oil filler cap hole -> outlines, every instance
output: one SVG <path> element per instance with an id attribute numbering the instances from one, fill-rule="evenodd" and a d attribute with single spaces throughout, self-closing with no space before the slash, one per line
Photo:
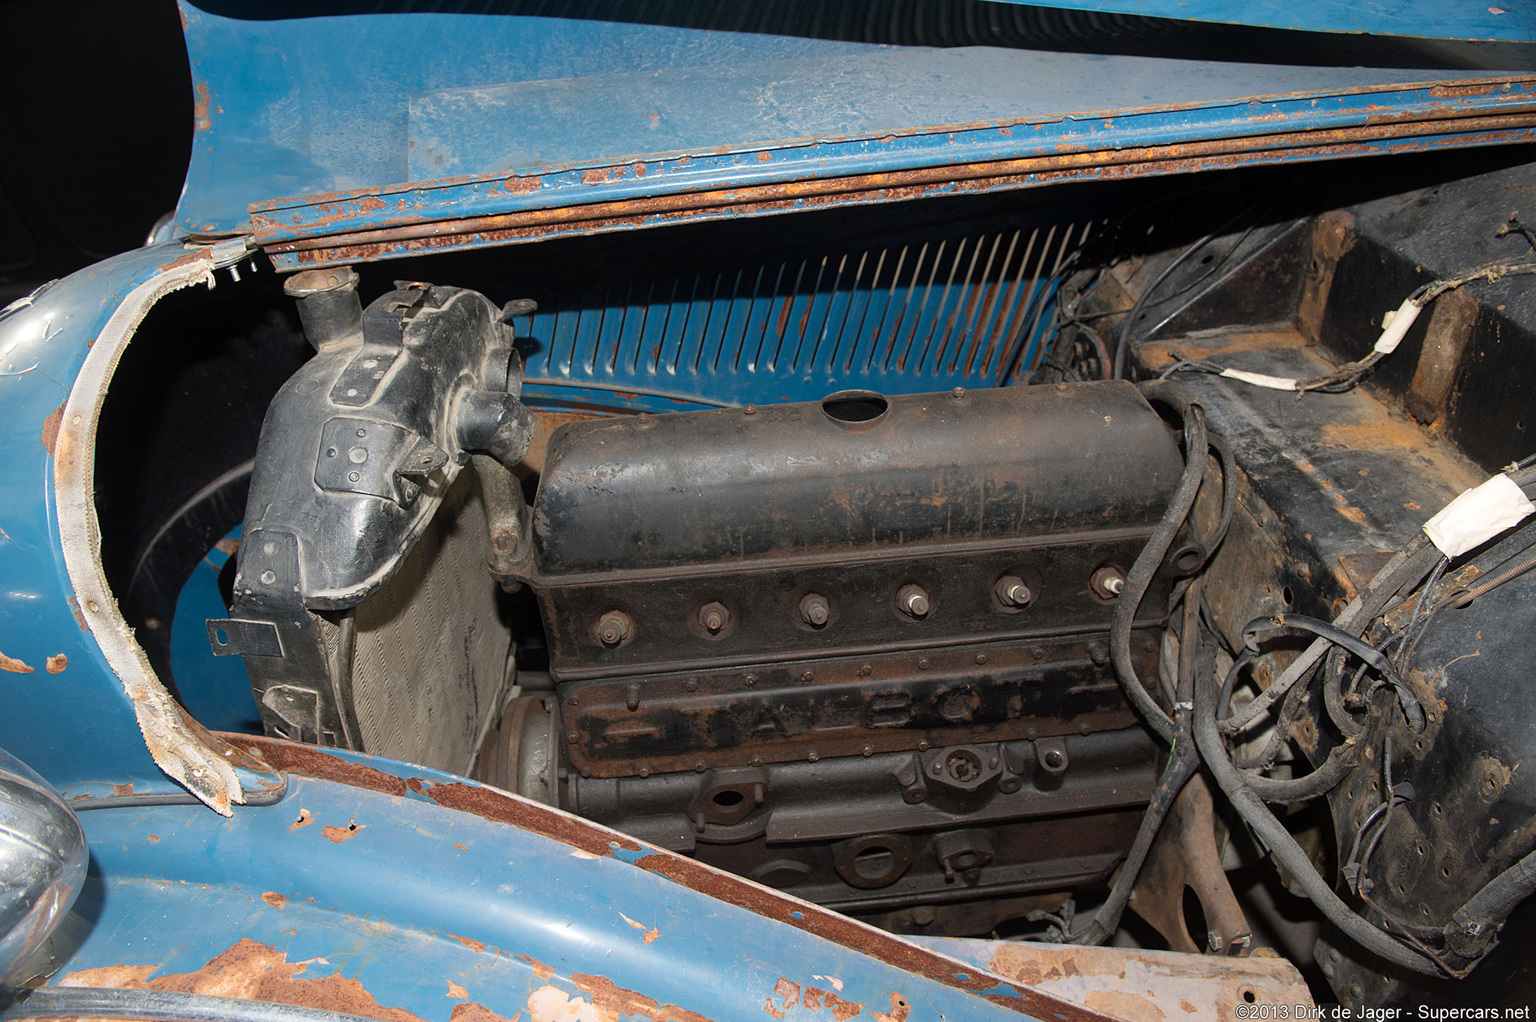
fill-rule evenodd
<path id="1" fill-rule="evenodd" d="M 889 403 L 885 397 L 873 391 L 859 390 L 850 390 L 835 393 L 823 399 L 820 405 L 827 416 L 844 427 L 857 429 L 869 426 L 881 418 L 889 408 Z"/>

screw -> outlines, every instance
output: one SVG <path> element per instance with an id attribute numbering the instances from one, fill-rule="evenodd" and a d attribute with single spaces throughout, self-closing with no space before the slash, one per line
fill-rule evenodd
<path id="1" fill-rule="evenodd" d="M 756 405 L 748 404 L 743 407 L 743 413 L 748 416 L 756 415 L 757 411 Z"/>
<path id="2" fill-rule="evenodd" d="M 985 665 L 988 661 L 988 656 L 984 653 L 977 653 L 974 658 L 977 665 Z"/>
<path id="3" fill-rule="evenodd" d="M 1034 595 L 1020 577 L 1013 575 L 1007 575 L 998 580 L 995 587 L 995 591 L 999 599 L 1005 606 L 1016 607 L 1023 607 L 1029 604 Z"/>
<path id="4" fill-rule="evenodd" d="M 928 614 L 930 607 L 930 600 L 928 595 L 920 586 L 909 584 L 900 589 L 897 596 L 898 605 L 905 612 L 915 618 L 922 618 Z"/>
<path id="5" fill-rule="evenodd" d="M 964 398 L 966 394 L 965 388 L 956 386 L 952 391 L 951 394 L 953 398 L 958 400 Z"/>
<path id="6" fill-rule="evenodd" d="M 826 624 L 830 616 L 830 607 L 826 598 L 818 593 L 808 593 L 800 600 L 799 609 L 802 620 L 813 627 L 820 628 Z"/>
<path id="7" fill-rule="evenodd" d="M 653 420 L 649 413 L 645 412 L 641 412 L 635 417 L 634 424 L 637 429 L 646 429 L 653 425 Z"/>
<path id="8" fill-rule="evenodd" d="M 616 647 L 630 635 L 631 623 L 627 615 L 619 611 L 611 611 L 601 618 L 598 628 L 599 638 L 603 645 L 610 647 Z"/>

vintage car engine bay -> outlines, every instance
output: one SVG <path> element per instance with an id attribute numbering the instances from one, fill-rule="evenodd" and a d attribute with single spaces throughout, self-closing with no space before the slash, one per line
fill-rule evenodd
<path id="1" fill-rule="evenodd" d="M 278 274 L 258 258 L 151 309 L 115 374 L 98 438 L 96 497 L 106 572 L 150 663 L 192 717 L 236 744 L 249 733 L 382 756 L 469 776 L 897 933 L 1147 945 L 1230 956 L 1274 946 L 1305 972 L 1317 998 L 1361 1004 L 1522 1000 L 1531 977 L 1510 980 L 1509 946 L 1529 931 L 1536 856 L 1529 674 L 1536 406 L 1528 386 L 1536 328 L 1536 237 L 1526 225 L 1536 180 L 1526 147 L 1297 167 L 1258 168 L 692 225 Z M 740 400 L 689 399 L 689 379 L 741 379 Z M 550 382 L 585 373 L 568 394 Z"/>

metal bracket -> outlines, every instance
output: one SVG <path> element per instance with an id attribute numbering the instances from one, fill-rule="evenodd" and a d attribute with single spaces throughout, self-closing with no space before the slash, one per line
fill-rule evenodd
<path id="1" fill-rule="evenodd" d="M 278 629 L 273 623 L 266 621 L 234 619 L 207 619 L 206 624 L 210 645 L 215 656 L 248 655 L 281 658 L 284 654 Z"/>
<path id="2" fill-rule="evenodd" d="M 390 500 L 403 507 L 411 505 L 421 492 L 421 481 L 448 462 L 448 454 L 430 441 L 398 425 L 348 417 L 335 417 L 323 425 L 314 475 L 314 482 L 324 490 L 369 494 Z"/>

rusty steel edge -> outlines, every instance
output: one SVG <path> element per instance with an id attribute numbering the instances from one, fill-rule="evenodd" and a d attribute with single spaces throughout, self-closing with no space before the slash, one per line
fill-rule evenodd
<path id="1" fill-rule="evenodd" d="M 999 976 L 956 968 L 956 963 L 940 954 L 815 905 L 792 898 L 676 854 L 642 844 L 625 835 L 555 809 L 473 782 L 429 783 L 415 777 L 402 777 L 334 755 L 328 750 L 265 737 L 222 732 L 218 737 L 273 769 L 394 796 L 416 795 L 448 809 L 469 813 L 491 822 L 507 824 L 567 845 L 588 855 L 621 857 L 638 867 L 689 889 L 803 931 L 937 983 L 979 995 L 988 1001 L 1023 1014 L 1069 1022 L 1120 1022 L 1112 1016 L 1064 1001 Z M 989 993 L 1001 986 L 1013 988 L 1015 995 Z"/>
<path id="2" fill-rule="evenodd" d="M 1519 113 L 1370 124 L 1354 128 L 1292 132 L 1242 138 L 1060 154 L 601 202 L 461 219 L 408 223 L 397 227 L 296 239 L 286 238 L 287 226 L 254 215 L 255 238 L 282 271 L 376 258 L 402 257 L 431 250 L 528 242 L 559 235 L 584 235 L 696 220 L 768 215 L 797 209 L 903 201 L 932 195 L 1020 189 L 1079 179 L 1116 179 L 1230 168 L 1284 159 L 1297 161 L 1420 151 L 1454 145 L 1459 147 L 1513 144 L 1536 140 L 1536 109 Z"/>

